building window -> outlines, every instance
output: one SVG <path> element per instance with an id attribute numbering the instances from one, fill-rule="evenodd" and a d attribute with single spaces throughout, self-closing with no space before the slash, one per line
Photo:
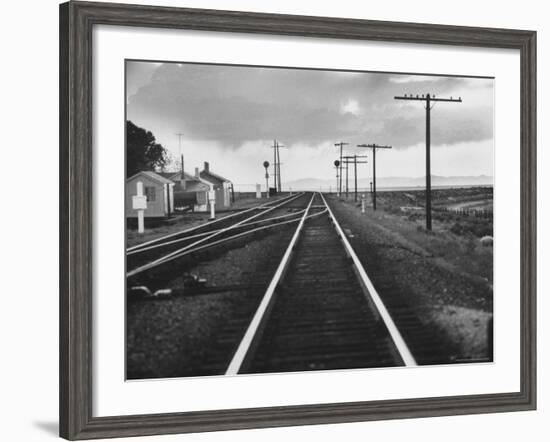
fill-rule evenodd
<path id="1" fill-rule="evenodd" d="M 156 188 L 151 186 L 152 187 L 145 187 L 145 193 L 147 202 L 154 202 L 156 198 Z"/>

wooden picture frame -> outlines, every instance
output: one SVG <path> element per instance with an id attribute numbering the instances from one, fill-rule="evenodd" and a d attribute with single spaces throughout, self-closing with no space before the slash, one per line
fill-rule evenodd
<path id="1" fill-rule="evenodd" d="M 71 440 L 269 427 L 497 412 L 536 409 L 536 65 L 536 32 L 530 31 L 387 22 L 364 20 L 157 7 L 102 3 L 71 2 L 60 5 L 60 436 Z M 519 392 L 460 396 L 225 410 L 143 415 L 92 417 L 92 274 L 92 132 L 92 28 L 96 24 L 316 37 L 494 48 L 509 48 L 520 50 L 521 78 L 521 215 L 521 291 L 520 296 L 521 314 L 521 388 Z"/>

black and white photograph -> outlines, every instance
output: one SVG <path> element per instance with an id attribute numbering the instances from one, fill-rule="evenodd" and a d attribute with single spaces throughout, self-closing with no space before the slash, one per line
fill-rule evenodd
<path id="1" fill-rule="evenodd" d="M 398 72 L 348 71 L 291 67 L 208 64 L 175 61 L 125 60 L 126 104 L 125 189 L 111 189 L 125 194 L 126 276 L 126 371 L 127 380 L 404 367 L 456 364 L 485 364 L 493 362 L 493 275 L 494 77 L 466 77 L 447 72 Z"/>
<path id="2" fill-rule="evenodd" d="M 2 421 L 0 439 L 10 442 L 101 440 L 182 442 L 378 442 L 541 441 L 548 432 L 550 384 L 540 377 L 550 370 L 549 276 L 550 242 L 549 223 L 550 156 L 544 147 L 550 136 L 547 78 L 550 74 L 550 24 L 544 3 L 531 0 L 503 4 L 465 0 L 456 7 L 433 0 L 372 2 L 296 0 L 259 1 L 255 0 L 33 0 L 4 3 L 2 93 L 4 147 L 2 239 Z"/>

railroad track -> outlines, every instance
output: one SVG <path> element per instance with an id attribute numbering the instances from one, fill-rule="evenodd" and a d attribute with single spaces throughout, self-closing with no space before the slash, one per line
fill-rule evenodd
<path id="1" fill-rule="evenodd" d="M 126 256 L 127 278 L 135 278 L 136 276 L 157 268 L 162 265 L 197 253 L 211 247 L 274 227 L 281 226 L 298 221 L 301 214 L 299 209 L 303 204 L 304 193 L 296 194 L 268 203 L 253 207 L 201 225 L 165 236 L 127 249 Z"/>
<path id="2" fill-rule="evenodd" d="M 274 216 L 256 218 L 252 221 L 276 219 L 275 223 L 284 222 L 293 229 L 284 234 L 291 241 L 278 244 L 255 271 L 254 277 L 244 284 L 224 287 L 200 288 L 195 292 L 184 289 L 173 296 L 186 295 L 199 296 L 226 291 L 236 300 L 231 309 L 216 326 L 215 337 L 203 350 L 193 369 L 183 369 L 188 376 L 280 372 L 399 366 L 413 366 L 433 361 L 433 356 L 442 353 L 437 338 L 417 320 L 414 311 L 389 282 L 385 284 L 376 267 L 369 266 L 369 273 L 373 272 L 377 284 L 376 289 L 363 266 L 365 250 L 359 258 L 322 194 L 309 193 L 287 203 L 293 206 L 295 216 L 280 221 L 281 214 L 270 212 Z M 236 229 L 228 236 L 221 235 L 215 239 L 221 242 L 232 241 L 232 235 L 244 234 L 245 242 L 250 240 L 249 230 L 266 227 L 238 219 L 233 221 L 244 231 Z M 165 262 L 160 267 L 170 267 Z"/>
<path id="3" fill-rule="evenodd" d="M 372 281 L 383 298 L 384 303 L 394 322 L 401 332 L 406 338 L 409 349 L 413 353 L 418 364 L 423 365 L 446 364 L 454 362 L 454 344 L 448 340 L 434 324 L 425 323 L 420 319 L 417 307 L 411 299 L 408 289 L 401 286 L 396 281 L 396 275 L 392 268 L 387 265 L 380 259 L 378 247 L 374 244 L 368 248 L 357 248 L 357 254 L 362 263 L 368 266 L 370 280 Z"/>
<path id="4" fill-rule="evenodd" d="M 211 349 L 205 365 L 210 372 L 229 374 L 279 372 L 347 368 L 359 368 L 404 365 L 416 365 L 415 360 L 355 254 L 322 195 L 314 194 L 302 216 L 286 251 L 255 310 L 248 305 L 219 331 L 217 346 Z M 231 361 L 226 360 L 233 347 Z"/>

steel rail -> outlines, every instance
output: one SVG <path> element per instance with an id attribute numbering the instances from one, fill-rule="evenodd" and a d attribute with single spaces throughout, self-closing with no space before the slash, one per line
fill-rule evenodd
<path id="1" fill-rule="evenodd" d="M 274 294 L 277 286 L 289 263 L 294 248 L 296 244 L 311 206 L 316 194 L 314 193 L 298 226 L 269 285 L 242 339 L 229 364 L 225 374 L 228 375 L 237 375 L 255 339 L 257 339 L 258 331 L 264 321 L 267 312 L 274 298 Z"/>
<path id="2" fill-rule="evenodd" d="M 270 208 L 274 203 L 281 202 L 292 199 L 296 195 L 291 195 L 286 197 L 279 199 L 275 201 L 263 203 L 263 204 L 230 214 L 224 217 L 202 224 L 195 226 L 185 230 L 176 232 L 166 235 L 162 237 L 156 238 L 146 242 L 135 245 L 126 249 L 127 253 L 128 252 L 135 250 L 175 236 L 191 232 L 199 229 L 222 221 L 240 215 L 256 210 L 261 210 L 265 208 Z M 304 194 L 304 192 L 297 195 L 300 196 Z"/>
<path id="3" fill-rule="evenodd" d="M 259 227 L 245 231 L 227 238 L 225 238 L 197 247 L 193 249 L 187 250 L 178 255 L 169 258 L 162 263 L 170 262 L 169 261 L 180 258 L 187 255 L 224 243 L 241 237 L 264 230 L 267 230 L 276 227 L 301 221 L 301 217 L 299 218 L 280 222 L 272 225 Z M 314 214 L 308 215 L 305 219 L 310 219 L 321 215 L 327 212 L 326 208 L 325 210 Z"/>
<path id="4" fill-rule="evenodd" d="M 212 234 L 181 248 L 151 262 L 135 269 L 129 272 L 127 272 L 126 277 L 131 277 L 143 272 L 151 269 L 163 263 L 168 259 L 204 242 L 220 234 L 233 229 L 243 224 L 267 213 L 293 201 L 304 194 L 299 194 L 276 205 L 270 207 L 263 211 L 230 226 L 219 230 Z"/>
<path id="5" fill-rule="evenodd" d="M 407 366 L 417 366 L 416 361 L 409 349 L 383 302 L 367 274 L 363 266 L 346 237 L 341 227 L 325 199 L 321 193 L 321 197 L 328 210 L 329 215 L 333 222 L 334 226 L 355 266 L 361 281 L 378 311 L 386 327 L 403 362 Z"/>
<path id="6" fill-rule="evenodd" d="M 206 236 L 219 231 L 223 229 L 218 229 L 192 235 L 158 244 L 156 244 L 146 247 L 128 252 L 127 251 L 127 256 L 130 256 L 170 245 L 189 240 Z M 302 213 L 305 209 L 293 213 L 270 218 L 240 225 L 239 227 L 244 227 L 259 224 L 293 216 L 296 216 Z"/>

